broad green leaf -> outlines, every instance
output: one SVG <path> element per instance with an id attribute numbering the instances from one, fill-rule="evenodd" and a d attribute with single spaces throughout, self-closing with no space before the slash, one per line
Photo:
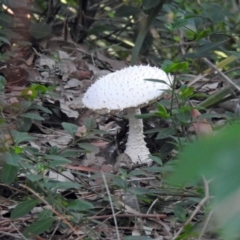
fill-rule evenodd
<path id="1" fill-rule="evenodd" d="M 189 64 L 188 62 L 174 62 L 168 65 L 168 66 L 166 65 L 164 69 L 164 71 L 166 71 L 168 73 L 178 72 L 182 72 L 183 70 L 183 72 L 188 70 Z"/>
<path id="2" fill-rule="evenodd" d="M 195 37 L 196 42 L 197 41 L 207 36 L 211 33 L 211 30 L 209 29 L 204 29 L 206 30 L 198 31 Z"/>
<path id="3" fill-rule="evenodd" d="M 40 94 L 45 94 L 47 91 L 47 87 L 43 85 L 38 84 L 34 84 L 30 87 L 33 89 L 37 91 L 35 92 L 38 92 Z"/>
<path id="4" fill-rule="evenodd" d="M 6 82 L 6 81 L 5 77 L 1 76 L 0 77 L 0 91 L 1 91 L 5 88 Z M 1 37 L 0 40 L 1 42 Z"/>
<path id="5" fill-rule="evenodd" d="M 11 213 L 11 217 L 9 218 L 14 219 L 19 218 L 25 216 L 27 214 L 38 204 L 39 200 L 35 199 L 29 199 L 31 200 L 26 200 L 20 203 L 15 207 Z"/>
<path id="6" fill-rule="evenodd" d="M 35 222 L 30 225 L 24 230 L 23 235 L 27 237 L 32 237 L 40 234 L 48 230 L 52 225 L 54 221 L 54 218 L 46 218 L 42 220 L 39 220 Z"/>
<path id="7" fill-rule="evenodd" d="M 0 37 L 0 42 L 7 43 L 5 44 L 11 45 L 10 41 L 5 37 L 1 36 Z"/>
<path id="8" fill-rule="evenodd" d="M 15 122 L 17 130 L 20 132 L 27 132 L 29 131 L 31 127 L 33 122 L 32 119 L 24 117 L 19 116 L 16 120 Z"/>
<path id="9" fill-rule="evenodd" d="M 236 123 L 231 126 L 226 128 L 215 135 L 186 146 L 184 150 L 179 157 L 179 161 L 176 166 L 176 170 L 169 179 L 169 182 L 173 184 L 183 184 L 188 182 L 200 180 L 203 175 L 208 179 L 214 179 L 211 184 L 213 191 L 214 189 L 215 199 L 219 201 L 227 197 L 239 188 L 240 176 L 239 172 L 240 166 L 239 155 L 240 157 L 240 131 L 239 133 L 240 124 Z"/>
<path id="10" fill-rule="evenodd" d="M 161 1 L 162 0 L 142 0 L 143 7 L 147 10 L 152 8 L 158 5 Z"/>
<path id="11" fill-rule="evenodd" d="M 78 129 L 78 126 L 77 125 L 65 122 L 64 123 L 63 121 L 62 126 L 74 139 L 75 137 L 75 135 Z"/>
<path id="12" fill-rule="evenodd" d="M 18 171 L 18 167 L 16 166 L 11 165 L 7 164 L 5 164 L 2 169 L 1 172 L 1 180 L 4 184 L 8 184 L 8 185 L 12 183 L 15 179 L 17 177 Z"/>
<path id="13" fill-rule="evenodd" d="M 9 151 L 5 153 L 3 157 L 4 157 L 6 163 L 13 166 L 18 167 L 19 165 L 20 159 L 21 161 L 21 157 L 18 153 L 17 155 L 14 151 Z"/>
<path id="14" fill-rule="evenodd" d="M 0 13 L 0 22 L 1 26 L 5 28 L 10 27 L 13 23 L 13 17 L 11 15 L 3 13 Z M 1 39 L 1 35 L 0 37 L 0 41 L 2 41 Z M 10 45 L 10 41 L 8 44 Z M 7 38 L 6 40 L 8 41 Z"/>
<path id="15" fill-rule="evenodd" d="M 179 121 L 183 123 L 187 123 L 191 121 L 191 112 L 188 110 L 181 111 L 181 109 L 179 113 L 175 114 L 175 116 Z"/>
<path id="16" fill-rule="evenodd" d="M 172 27 L 172 30 L 178 29 L 179 28 L 184 27 L 189 24 L 190 20 L 191 19 L 187 19 L 183 18 L 185 19 L 175 19 L 174 24 L 173 22 L 171 29 Z"/>
<path id="17" fill-rule="evenodd" d="M 163 162 L 162 161 L 159 157 L 152 155 L 149 156 L 150 158 L 151 159 L 156 163 L 162 166 Z"/>
<path id="18" fill-rule="evenodd" d="M 115 15 L 117 17 L 127 17 L 136 15 L 140 13 L 141 11 L 141 9 L 137 7 L 134 7 L 130 5 L 124 5 L 122 6 L 116 10 Z"/>
<path id="19" fill-rule="evenodd" d="M 71 201 L 67 208 L 67 209 L 77 211 L 86 211 L 90 209 L 92 209 L 95 207 L 92 204 L 86 201 L 77 199 L 78 200 L 75 200 Z"/>
<path id="20" fill-rule="evenodd" d="M 27 133 L 19 132 L 14 130 L 12 131 L 11 132 L 11 133 L 16 144 L 17 145 L 18 145 L 23 142 L 26 142 L 31 141 L 36 139 L 36 137 L 29 136 Z"/>
<path id="21" fill-rule="evenodd" d="M 35 120 L 43 120 L 45 119 L 38 114 L 32 113 L 23 113 L 25 114 L 21 114 L 20 117 L 29 118 Z"/>
<path id="22" fill-rule="evenodd" d="M 29 110 L 32 109 L 37 110 L 35 109 L 40 110 L 43 112 L 50 114 L 52 114 L 52 111 L 45 107 L 39 105 L 33 104 L 34 105 L 30 106 Z"/>
<path id="23" fill-rule="evenodd" d="M 51 218 L 53 216 L 53 212 L 51 210 L 45 209 L 47 210 L 43 210 L 43 211 L 39 213 L 38 218 L 38 220 L 43 220 L 49 218 Z"/>
<path id="24" fill-rule="evenodd" d="M 50 160 L 52 161 L 48 164 L 51 166 L 58 166 L 67 164 L 71 163 L 71 161 L 64 157 L 57 155 L 45 155 L 44 158 L 48 160 Z"/>
<path id="25" fill-rule="evenodd" d="M 91 118 L 89 118 L 85 120 L 84 123 L 85 126 L 88 131 L 90 131 L 94 128 L 96 127 L 96 123 L 95 119 Z"/>
<path id="26" fill-rule="evenodd" d="M 66 160 L 61 159 L 57 160 L 53 160 L 50 162 L 49 162 L 48 166 L 51 167 L 62 166 L 68 164 L 72 163 L 71 162 L 70 160 Z"/>
<path id="27" fill-rule="evenodd" d="M 78 146 L 85 150 L 92 152 L 98 153 L 99 152 L 99 148 L 89 143 L 79 143 Z"/>
<path id="28" fill-rule="evenodd" d="M 187 98 L 191 97 L 192 96 L 194 92 L 194 88 L 192 87 L 186 87 L 188 88 L 180 89 L 180 97 L 184 99 Z"/>
<path id="29" fill-rule="evenodd" d="M 216 23 L 225 22 L 225 17 L 227 16 L 231 16 L 231 13 L 224 7 L 223 6 L 216 3 L 212 3 L 211 2 L 207 3 L 203 3 L 203 5 L 202 5 L 205 10 L 204 13 L 205 13 L 204 15 L 209 18 L 212 22 L 218 24 Z"/>
<path id="30" fill-rule="evenodd" d="M 26 174 L 26 178 L 30 180 L 31 182 L 35 182 L 40 180 L 44 177 L 42 175 L 32 174 Z"/>
<path id="31" fill-rule="evenodd" d="M 160 129 L 160 130 L 156 138 L 157 139 L 164 139 L 169 137 L 175 134 L 176 134 L 176 129 L 173 127 L 167 127 L 169 128 L 164 128 Z"/>
<path id="32" fill-rule="evenodd" d="M 29 32 L 33 37 L 37 39 L 41 39 L 46 37 L 50 35 L 52 31 L 52 27 L 48 24 L 41 22 L 43 23 L 32 23 L 30 27 L 29 28 Z"/>
<path id="33" fill-rule="evenodd" d="M 224 41 L 216 42 L 211 42 L 204 45 L 200 47 L 197 51 L 198 52 L 193 53 L 189 53 L 184 55 L 185 58 L 198 58 L 208 56 L 209 52 L 217 49 L 221 46 L 227 41 L 225 39 Z"/>

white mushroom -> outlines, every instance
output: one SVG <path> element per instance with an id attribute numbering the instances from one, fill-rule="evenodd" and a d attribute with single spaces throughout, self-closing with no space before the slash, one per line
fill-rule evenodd
<path id="1" fill-rule="evenodd" d="M 128 113 L 129 123 L 129 130 L 125 153 L 128 154 L 134 163 L 145 163 L 150 164 L 151 160 L 149 157 L 150 153 L 144 140 L 142 119 L 135 118 L 135 115 L 141 113 L 139 108 L 158 98 L 162 95 L 164 89 L 168 89 L 172 79 L 162 70 L 156 67 L 146 66 L 131 66 L 102 77 L 89 87 L 83 98 L 84 105 L 90 109 L 96 110 L 100 110 L 104 109 L 109 111 L 114 110 L 121 110 L 126 109 Z M 154 79 L 163 80 L 168 84 L 145 81 L 145 79 Z"/>

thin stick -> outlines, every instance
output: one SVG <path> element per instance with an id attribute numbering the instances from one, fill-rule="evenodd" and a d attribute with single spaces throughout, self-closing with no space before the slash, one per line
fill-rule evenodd
<path id="1" fill-rule="evenodd" d="M 125 217 L 131 217 L 146 218 L 159 218 L 163 219 L 167 217 L 166 216 L 165 214 L 117 214 L 114 216 L 118 218 Z M 101 216 L 96 216 L 88 217 L 88 219 L 98 219 L 113 218 L 113 215 L 103 215 Z"/>
<path id="2" fill-rule="evenodd" d="M 200 235 L 199 236 L 198 240 L 201 240 L 204 233 L 208 224 L 213 213 L 213 209 L 212 211 L 209 212 L 211 213 L 209 213 L 207 218 L 203 227 Z"/>
<path id="3" fill-rule="evenodd" d="M 118 230 L 118 226 L 116 217 L 113 205 L 110 193 L 107 183 L 105 176 L 103 171 L 101 171 L 102 176 L 105 186 L 108 196 L 111 208 L 114 221 L 116 230 L 117 238 L 119 240 L 120 240 L 120 235 Z"/>
<path id="4" fill-rule="evenodd" d="M 230 84 L 239 91 L 240 91 L 240 87 L 237 85 L 226 75 L 213 64 L 206 58 L 203 58 L 204 61 L 211 67 L 218 72 L 220 76 L 221 76 Z"/>
<path id="5" fill-rule="evenodd" d="M 184 229 L 184 227 L 188 225 L 199 211 L 208 200 L 209 198 L 209 181 L 208 181 L 204 178 L 203 177 L 205 189 L 205 196 L 200 202 L 195 209 L 192 214 L 189 218 L 178 231 L 175 236 L 174 236 L 172 240 L 178 239 L 176 238 L 181 234 Z"/>

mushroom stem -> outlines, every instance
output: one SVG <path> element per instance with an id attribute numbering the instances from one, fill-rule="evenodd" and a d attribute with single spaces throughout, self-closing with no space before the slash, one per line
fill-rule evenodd
<path id="1" fill-rule="evenodd" d="M 136 108 L 130 108 L 126 110 L 128 111 L 129 126 L 128 139 L 129 140 L 127 140 L 125 153 L 129 155 L 129 156 L 132 160 L 133 163 L 145 163 L 149 164 L 153 161 L 149 158 L 150 153 L 148 149 L 144 140 L 143 127 L 143 123 L 142 119 L 138 119 L 134 116 L 141 113 L 140 109 Z"/>

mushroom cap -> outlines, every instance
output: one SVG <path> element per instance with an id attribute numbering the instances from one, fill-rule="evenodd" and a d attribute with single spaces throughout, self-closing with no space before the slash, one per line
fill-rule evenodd
<path id="1" fill-rule="evenodd" d="M 159 98 L 162 94 L 164 89 L 169 89 L 169 86 L 172 80 L 171 76 L 166 74 L 164 71 L 159 68 L 155 67 L 147 66 L 132 66 L 119 70 L 102 77 L 89 87 L 89 88 L 84 95 L 83 100 L 84 105 L 90 109 L 97 110 L 105 109 L 110 110 L 122 110 L 128 108 L 134 107 L 138 107 L 144 105 L 153 100 Z M 153 79 L 164 80 L 167 84 L 162 83 L 158 83 L 144 80 L 145 79 Z"/>

